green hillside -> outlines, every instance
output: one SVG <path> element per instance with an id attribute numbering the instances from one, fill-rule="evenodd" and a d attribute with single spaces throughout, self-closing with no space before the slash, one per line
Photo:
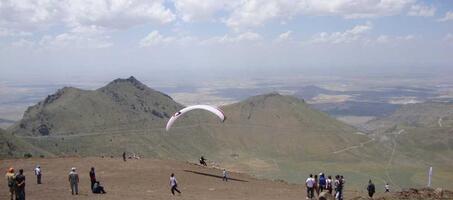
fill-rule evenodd
<path id="1" fill-rule="evenodd" d="M 244 101 L 222 107 L 227 119 L 223 124 L 214 115 L 201 111 L 193 111 L 182 117 L 177 121 L 169 132 L 165 132 L 165 124 L 169 117 L 183 106 L 167 96 L 144 85 L 131 76 L 127 79 L 117 79 L 106 86 L 93 91 L 80 90 L 75 88 L 64 88 L 27 110 L 23 119 L 8 130 L 12 133 L 36 147 L 58 156 L 109 156 L 118 157 L 124 151 L 141 155 L 147 157 L 173 159 L 195 162 L 202 155 L 208 158 L 210 165 L 248 173 L 264 178 L 281 179 L 291 182 L 303 182 L 307 174 L 323 172 L 333 175 L 342 174 L 346 176 L 351 187 L 359 188 L 371 178 L 382 184 L 390 180 L 397 185 L 402 186 L 422 185 L 425 181 L 418 178 L 424 174 L 425 163 L 411 160 L 406 154 L 393 154 L 391 145 L 383 145 L 376 140 L 358 132 L 354 128 L 309 107 L 304 101 L 291 96 L 284 96 L 274 93 L 251 97 Z"/>

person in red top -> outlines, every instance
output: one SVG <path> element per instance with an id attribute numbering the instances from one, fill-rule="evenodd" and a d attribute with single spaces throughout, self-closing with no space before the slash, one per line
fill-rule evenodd
<path id="1" fill-rule="evenodd" d="M 95 172 L 95 168 L 93 167 L 91 167 L 91 169 L 89 173 L 89 175 L 91 183 L 91 190 L 93 191 L 94 184 L 97 182 Z"/>

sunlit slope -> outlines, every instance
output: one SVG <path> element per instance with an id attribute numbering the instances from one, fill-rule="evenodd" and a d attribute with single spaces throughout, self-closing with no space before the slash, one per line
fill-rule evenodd
<path id="1" fill-rule="evenodd" d="M 53 156 L 53 154 L 42 149 L 36 147 L 26 142 L 20 138 L 14 136 L 6 131 L 2 129 L 0 129 L 0 158 L 14 158 L 28 156 L 38 156 L 42 157 Z"/>
<path id="2" fill-rule="evenodd" d="M 121 128 L 128 130 L 147 127 L 162 127 L 164 122 L 177 110 L 182 107 L 178 103 L 174 102 L 169 96 L 149 88 L 138 81 L 133 77 L 126 79 L 117 79 L 106 86 L 97 90 L 90 91 L 67 87 L 59 90 L 34 106 L 28 108 L 22 120 L 9 129 L 14 133 L 19 135 L 40 136 L 70 135 L 103 131 L 112 131 Z"/>
<path id="3" fill-rule="evenodd" d="M 244 101 L 222 107 L 228 119 L 222 123 L 216 116 L 204 111 L 192 111 L 178 119 L 169 132 L 165 131 L 165 125 L 168 118 L 183 106 L 166 95 L 147 87 L 132 77 L 127 79 L 118 79 L 104 87 L 93 91 L 85 91 L 74 88 L 65 88 L 29 109 L 24 115 L 24 119 L 8 130 L 21 139 L 56 156 L 94 156 L 119 157 L 123 151 L 148 157 L 195 161 L 202 155 L 208 158 L 208 164 L 271 179 L 282 179 L 292 182 L 303 182 L 307 174 L 323 172 L 333 175 L 340 174 L 347 176 L 351 187 L 358 187 L 372 177 L 383 183 L 387 181 L 390 173 L 399 185 L 421 184 L 416 175 L 424 172 L 424 164 L 414 162 L 404 154 L 392 154 L 392 146 L 384 145 L 358 131 L 352 127 L 336 120 L 321 112 L 309 108 L 304 101 L 291 96 L 285 96 L 274 93 L 251 97 Z"/>

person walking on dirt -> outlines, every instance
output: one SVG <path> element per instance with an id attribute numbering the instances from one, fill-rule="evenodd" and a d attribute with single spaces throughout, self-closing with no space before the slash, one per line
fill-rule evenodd
<path id="1" fill-rule="evenodd" d="M 386 194 L 388 192 L 390 192 L 390 187 L 388 183 L 386 183 L 385 186 L 385 190 Z"/>
<path id="2" fill-rule="evenodd" d="M 373 184 L 371 179 L 370 178 L 369 183 L 367 189 L 369 197 L 372 198 L 373 198 L 373 196 L 375 192 L 375 185 Z"/>
<path id="3" fill-rule="evenodd" d="M 178 184 L 176 178 L 173 173 L 172 173 L 170 177 L 170 180 L 171 192 L 174 196 L 175 195 L 175 191 L 179 193 L 180 194 L 182 193 L 178 190 L 177 186 L 178 188 Z"/>
<path id="4" fill-rule="evenodd" d="M 7 183 L 9 190 L 11 200 L 13 200 L 15 195 L 16 185 L 15 176 L 15 172 L 14 168 L 9 168 L 5 176 L 7 180 Z"/>
<path id="5" fill-rule="evenodd" d="M 223 181 L 227 182 L 228 180 L 228 175 L 226 169 L 223 169 L 222 176 L 223 174 L 222 179 Z"/>
<path id="6" fill-rule="evenodd" d="M 37 184 L 41 184 L 42 171 L 40 166 L 38 164 L 34 170 L 34 172 L 37 178 Z"/>
<path id="7" fill-rule="evenodd" d="M 91 184 L 91 189 L 93 192 L 94 184 L 97 182 L 95 172 L 95 168 L 93 167 L 91 167 L 91 169 L 89 173 L 90 180 Z"/>
<path id="8" fill-rule="evenodd" d="M 23 169 L 21 169 L 19 170 L 19 174 L 17 174 L 15 178 L 16 184 L 16 200 L 25 200 L 25 176 L 23 174 Z"/>
<path id="9" fill-rule="evenodd" d="M 332 177 L 329 175 L 326 181 L 326 188 L 329 194 L 332 194 L 333 186 L 333 184 Z"/>
<path id="10" fill-rule="evenodd" d="M 72 195 L 78 195 L 78 189 L 79 177 L 76 171 L 76 168 L 74 167 L 72 167 L 71 172 L 69 174 L 68 179 L 70 184 L 71 190 Z"/>
<path id="11" fill-rule="evenodd" d="M 325 191 L 323 190 L 326 189 L 326 179 L 323 173 L 320 173 L 319 182 L 319 191 L 321 192 Z"/>
<path id="12" fill-rule="evenodd" d="M 126 162 L 126 152 L 123 152 L 122 157 L 123 157 L 123 161 Z"/>
<path id="13" fill-rule="evenodd" d="M 310 174 L 306 181 L 307 193 L 307 199 L 313 199 L 314 195 L 314 191 L 315 179 L 314 181 L 313 176 L 314 175 Z"/>

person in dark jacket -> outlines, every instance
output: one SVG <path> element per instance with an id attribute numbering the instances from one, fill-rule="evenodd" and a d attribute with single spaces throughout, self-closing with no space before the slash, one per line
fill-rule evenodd
<path id="1" fill-rule="evenodd" d="M 319 188 L 320 192 L 323 192 L 324 189 L 326 189 L 326 179 L 324 174 L 322 173 L 320 173 L 319 182 Z"/>
<path id="2" fill-rule="evenodd" d="M 23 169 L 20 169 L 19 172 L 18 176 L 17 174 L 15 179 L 16 181 L 16 200 L 25 200 L 25 176 L 23 174 Z"/>
<path id="3" fill-rule="evenodd" d="M 370 198 L 373 198 L 373 196 L 375 192 L 375 186 L 372 182 L 372 180 L 369 180 L 369 183 L 367 188 L 368 194 Z"/>
<path id="4" fill-rule="evenodd" d="M 89 173 L 89 175 L 91 183 L 91 190 L 93 190 L 94 184 L 95 184 L 97 180 L 96 181 L 95 169 L 96 168 L 92 167 Z"/>

